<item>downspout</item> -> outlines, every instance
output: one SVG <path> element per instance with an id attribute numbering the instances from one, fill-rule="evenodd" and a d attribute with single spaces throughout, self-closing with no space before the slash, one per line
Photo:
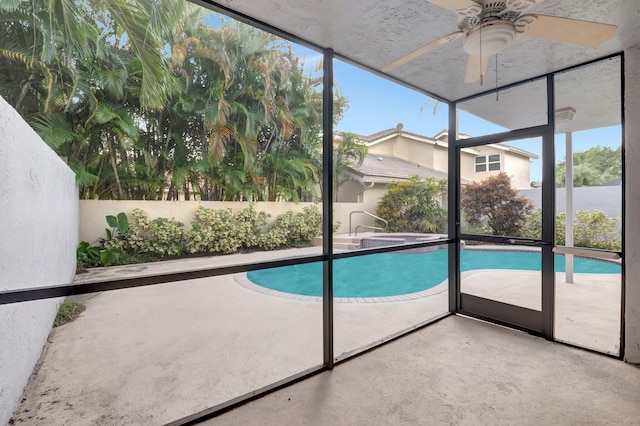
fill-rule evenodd
<path id="1" fill-rule="evenodd" d="M 375 182 L 370 182 L 369 185 L 365 185 L 365 186 L 358 194 L 358 202 L 362 203 L 363 201 L 364 203 L 364 193 L 368 190 L 373 188 L 375 184 Z"/>

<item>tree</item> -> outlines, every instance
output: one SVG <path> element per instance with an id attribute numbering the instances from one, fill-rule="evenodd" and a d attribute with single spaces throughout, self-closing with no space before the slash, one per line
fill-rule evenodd
<path id="1" fill-rule="evenodd" d="M 367 146 L 363 143 L 353 133 L 344 133 L 340 144 L 334 148 L 333 163 L 333 174 L 334 188 L 333 201 L 338 202 L 338 193 L 339 187 L 350 179 L 345 173 L 346 169 L 359 166 L 362 164 L 368 152 Z"/>
<path id="2" fill-rule="evenodd" d="M 447 213 L 440 205 L 439 200 L 443 190 L 446 186 L 446 180 L 438 180 L 427 177 L 423 179 L 417 176 L 413 176 L 407 181 L 389 183 L 387 191 L 380 201 L 375 214 L 389 222 L 389 232 L 446 232 Z"/>
<path id="3" fill-rule="evenodd" d="M 577 152 L 573 153 L 573 183 L 574 187 L 589 186 L 597 186 L 617 178 L 621 178 L 622 170 L 622 155 L 620 146 L 614 149 L 597 145 L 583 152 Z M 558 187 L 564 187 L 566 178 L 566 161 L 561 161 L 556 167 L 556 183 Z"/>
<path id="4" fill-rule="evenodd" d="M 511 180 L 507 174 L 501 173 L 495 176 L 487 178 L 482 181 L 469 184 L 462 188 L 461 199 L 461 210 L 464 218 L 470 225 L 482 228 L 482 232 L 488 232 L 493 235 L 506 236 L 520 236 L 528 215 L 533 208 L 533 204 L 527 197 L 517 197 L 517 191 L 512 185 Z"/>
<path id="5" fill-rule="evenodd" d="M 308 200 L 314 196 L 321 180 L 322 79 L 305 74 L 305 69 L 286 41 L 245 24 L 223 20 L 220 26 L 209 25 L 207 10 L 186 1 L 150 0 L 55 0 L 13 0 L 0 3 L 0 95 L 13 105 L 44 139 L 75 170 L 81 198 L 158 199 L 199 198 L 203 200 Z M 347 102 L 336 94 L 336 116 L 340 115 Z"/>
<path id="6" fill-rule="evenodd" d="M 0 94 L 10 102 L 58 154 L 66 158 L 70 166 L 76 173 L 82 196 L 108 198 L 128 198 L 124 181 L 131 180 L 132 166 L 129 161 L 129 149 L 137 140 L 139 132 L 137 118 L 141 112 L 164 107 L 172 81 L 172 75 L 166 72 L 167 57 L 163 53 L 164 43 L 160 42 L 160 26 L 166 24 L 165 13 L 152 2 L 141 0 L 134 2 L 118 0 L 76 2 L 72 0 L 47 1 L 41 0 L 28 1 L 17 0 L 0 4 L 0 37 L 3 47 L 0 51 Z M 171 13 L 182 8 L 177 5 Z"/>
<path id="7" fill-rule="evenodd" d="M 69 108 L 75 94 L 82 94 L 78 89 L 79 80 L 75 76 L 75 60 L 100 55 L 99 50 L 92 49 L 95 40 L 99 39 L 98 26 L 114 30 L 110 35 L 114 38 L 116 47 L 124 37 L 132 53 L 139 62 L 141 73 L 139 99 L 144 108 L 162 108 L 166 102 L 171 77 L 165 71 L 167 59 L 162 53 L 163 47 L 157 29 L 171 19 L 169 15 L 184 7 L 184 2 L 170 7 L 160 7 L 150 0 L 115 0 L 78 2 L 74 0 L 47 1 L 43 0 L 15 0 L 0 3 L 0 34 L 4 35 L 2 44 L 11 49 L 0 49 L 0 56 L 16 64 L 23 64 L 27 69 L 43 71 L 47 97 L 43 100 L 45 113 L 55 105 L 53 97 L 67 94 L 62 104 Z M 39 92 L 37 74 L 30 77 L 21 84 L 22 98 L 28 91 Z M 69 90 L 56 93 L 62 86 Z"/>

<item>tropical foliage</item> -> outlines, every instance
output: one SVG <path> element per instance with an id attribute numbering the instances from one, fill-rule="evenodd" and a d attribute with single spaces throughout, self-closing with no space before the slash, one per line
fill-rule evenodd
<path id="1" fill-rule="evenodd" d="M 573 153 L 573 183 L 574 187 L 589 186 L 597 186 L 622 177 L 622 152 L 620 146 L 615 149 L 608 147 L 603 147 L 598 145 L 582 152 L 577 152 Z M 564 188 L 566 179 L 566 161 L 561 161 L 556 167 L 556 185 Z"/>
<path id="2" fill-rule="evenodd" d="M 351 178 L 345 173 L 348 168 L 353 168 L 362 165 L 363 162 L 368 152 L 367 146 L 357 138 L 357 136 L 351 133 L 343 133 L 341 143 L 334 147 L 333 157 L 333 176 L 334 188 L 333 201 L 338 202 L 338 192 L 340 187 Z"/>
<path id="3" fill-rule="evenodd" d="M 439 203 L 446 188 L 446 180 L 437 180 L 433 178 L 421 178 L 413 175 L 409 180 L 390 183 L 387 191 L 380 200 L 376 214 L 388 221 L 389 232 L 436 232 L 440 233 L 446 232 L 447 214 Z"/>
<path id="4" fill-rule="evenodd" d="M 255 200 L 308 200 L 318 195 L 321 155 L 322 94 L 321 79 L 304 72 L 304 64 L 294 55 L 291 44 L 270 34 L 240 23 L 226 20 L 184 0 L 12 0 L 0 2 L 0 92 L 76 173 L 82 199 L 150 199 Z M 337 94 L 334 108 L 338 120 L 347 102 Z"/>
<path id="5" fill-rule="evenodd" d="M 573 220 L 574 240 L 573 246 L 580 247 L 621 251 L 621 217 L 609 217 L 604 211 L 598 210 L 592 211 L 577 211 Z M 521 236 L 527 238 L 540 239 L 542 231 L 542 210 L 537 207 L 527 218 L 526 223 Z M 555 225 L 556 233 L 556 244 L 561 245 L 566 245 L 566 212 L 561 212 L 556 215 L 556 221 Z"/>
<path id="6" fill-rule="evenodd" d="M 510 177 L 504 173 L 499 174 L 485 179 L 479 182 L 474 182 L 464 186 L 461 192 L 460 204 L 463 217 L 469 225 L 477 228 L 483 233 L 502 236 L 519 236 L 523 229 L 527 216 L 533 210 L 533 204 L 527 197 L 517 197 L 517 190 L 513 187 Z"/>

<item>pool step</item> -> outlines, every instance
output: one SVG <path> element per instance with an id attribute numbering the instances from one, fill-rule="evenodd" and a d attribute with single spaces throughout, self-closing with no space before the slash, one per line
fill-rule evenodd
<path id="1" fill-rule="evenodd" d="M 355 243 L 337 242 L 334 241 L 333 246 L 334 250 L 352 250 L 359 249 L 360 247 L 359 243 Z"/>
<path id="2" fill-rule="evenodd" d="M 333 237 L 333 246 L 334 250 L 354 250 L 360 248 L 360 238 L 346 237 Z M 312 246 L 322 246 L 323 241 L 322 237 L 314 237 L 312 240 Z"/>

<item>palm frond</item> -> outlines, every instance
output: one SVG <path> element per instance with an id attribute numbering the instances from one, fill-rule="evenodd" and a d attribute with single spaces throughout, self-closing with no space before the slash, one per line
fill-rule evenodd
<path id="1" fill-rule="evenodd" d="M 78 12 L 79 7 L 74 0 L 49 0 L 49 14 L 51 23 L 49 31 L 56 31 L 60 30 L 64 36 L 66 44 L 72 46 L 74 52 L 79 52 L 82 56 L 90 54 L 89 46 L 86 42 L 87 38 L 87 32 L 93 28 L 87 24 Z M 52 38 L 55 36 L 50 34 Z"/>
<path id="2" fill-rule="evenodd" d="M 20 0 L 3 0 L 0 4 L 0 10 L 4 12 L 13 12 L 17 10 L 21 4 L 23 2 Z"/>
<path id="3" fill-rule="evenodd" d="M 148 12 L 137 3 L 125 0 L 111 0 L 105 4 L 113 19 L 124 31 L 127 35 L 131 48 L 140 62 L 142 70 L 140 101 L 142 107 L 148 109 L 163 109 L 168 98 L 168 89 L 171 77 L 167 70 L 167 60 L 162 53 L 162 47 L 156 34 L 148 31 L 150 20 Z M 155 2 L 153 7 L 163 7 Z"/>
<path id="4" fill-rule="evenodd" d="M 76 176 L 76 182 L 77 186 L 81 188 L 90 187 L 97 181 L 98 177 L 94 174 L 90 173 L 83 164 L 75 162 L 69 165 L 69 166 L 74 172 Z"/>
<path id="5" fill-rule="evenodd" d="M 33 116 L 30 120 L 30 125 L 52 149 L 57 150 L 64 144 L 78 138 L 78 136 L 72 129 L 70 124 L 63 113 L 57 113 L 52 115 L 43 113 L 40 113 Z"/>
<path id="6" fill-rule="evenodd" d="M 101 82 L 105 90 L 112 95 L 115 99 L 120 100 L 124 97 L 126 82 L 128 76 L 127 72 L 125 68 L 117 68 L 113 69 L 103 69 L 100 76 L 101 78 Z"/>
<path id="7" fill-rule="evenodd" d="M 221 161 L 226 151 L 226 147 L 230 142 L 231 138 L 235 132 L 234 126 L 230 125 L 214 125 L 210 130 L 208 151 L 210 158 L 216 161 Z"/>
<path id="8" fill-rule="evenodd" d="M 95 116 L 96 123 L 104 124 L 116 119 L 119 118 L 119 114 L 113 109 L 108 105 L 104 104 L 100 104 L 97 109 Z"/>

